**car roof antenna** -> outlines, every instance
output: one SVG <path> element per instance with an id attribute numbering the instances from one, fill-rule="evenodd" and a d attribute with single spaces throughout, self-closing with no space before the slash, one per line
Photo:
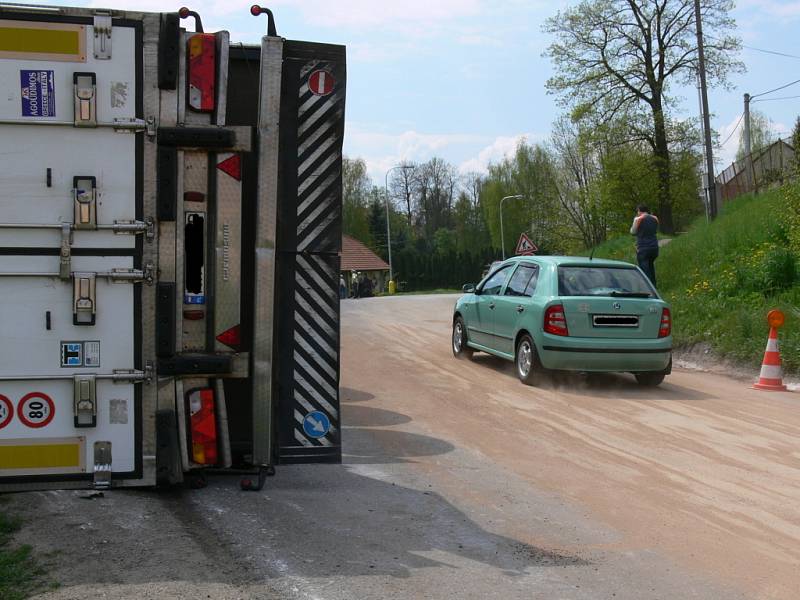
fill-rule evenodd
<path id="1" fill-rule="evenodd" d="M 592 261 L 594 252 L 596 247 L 597 246 L 593 246 L 590 253 L 589 260 L 590 261 Z"/>

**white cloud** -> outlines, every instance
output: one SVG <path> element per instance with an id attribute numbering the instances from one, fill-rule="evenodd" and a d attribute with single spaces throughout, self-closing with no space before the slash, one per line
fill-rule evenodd
<path id="1" fill-rule="evenodd" d="M 345 129 L 345 153 L 352 157 L 362 157 L 366 162 L 370 176 L 378 183 L 383 181 L 386 170 L 404 161 L 424 162 L 435 156 L 449 155 L 466 146 L 473 146 L 487 142 L 487 137 L 473 134 L 457 133 L 446 134 L 426 133 L 409 130 L 396 134 L 369 130 L 352 123 L 347 123 Z"/>
<path id="2" fill-rule="evenodd" d="M 737 4 L 737 12 L 752 12 L 757 16 L 762 18 L 795 19 L 800 17 L 800 2 L 793 1 L 787 2 L 782 2 L 775 0 L 740 0 Z"/>
<path id="3" fill-rule="evenodd" d="M 525 141 L 529 143 L 542 140 L 545 136 L 539 134 L 527 133 L 514 136 L 502 136 L 495 138 L 493 142 L 485 147 L 474 157 L 462 162 L 458 169 L 462 172 L 486 172 L 489 164 L 499 162 L 508 157 L 512 156 L 521 141 Z"/>

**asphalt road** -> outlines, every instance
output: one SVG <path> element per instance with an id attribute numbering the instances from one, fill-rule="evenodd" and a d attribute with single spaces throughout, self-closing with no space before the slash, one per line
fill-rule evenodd
<path id="1" fill-rule="evenodd" d="M 343 465 L 282 467 L 261 493 L 239 493 L 234 478 L 216 477 L 205 490 L 168 494 L 114 491 L 90 500 L 86 491 L 15 494 L 11 505 L 28 519 L 19 539 L 33 544 L 60 585 L 48 598 L 292 598 L 304 599 L 419 598 L 597 599 L 602 598 L 797 598 L 800 593 L 800 394 L 752 392 L 742 381 L 716 375 L 677 370 L 659 389 L 642 389 L 630 375 L 546 376 L 534 389 L 520 385 L 511 364 L 479 353 L 471 361 L 453 359 L 449 345 L 453 296 L 408 296 L 343 302 L 342 332 Z"/>

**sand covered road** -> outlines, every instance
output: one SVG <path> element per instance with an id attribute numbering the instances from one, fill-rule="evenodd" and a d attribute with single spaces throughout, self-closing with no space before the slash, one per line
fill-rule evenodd
<path id="1" fill-rule="evenodd" d="M 385 389 L 380 406 L 398 406 L 415 422 L 455 445 L 472 448 L 535 485 L 585 509 L 592 518 L 618 532 L 619 538 L 600 547 L 622 553 L 650 549 L 691 570 L 761 598 L 797 598 L 800 594 L 800 394 L 756 392 L 737 380 L 712 374 L 676 370 L 659 389 L 641 389 L 630 375 L 577 376 L 569 375 L 548 376 L 534 389 L 519 384 L 511 364 L 480 353 L 470 361 L 453 359 L 449 346 L 450 320 L 454 297 L 413 296 L 345 302 L 344 311 L 345 379 L 358 389 Z"/>

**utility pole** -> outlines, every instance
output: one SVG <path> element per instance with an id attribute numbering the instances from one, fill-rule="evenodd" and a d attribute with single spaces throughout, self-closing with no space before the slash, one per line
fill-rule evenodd
<path id="1" fill-rule="evenodd" d="M 709 202 L 709 208 L 712 219 L 716 217 L 719 211 L 716 195 L 710 123 L 710 117 L 708 103 L 706 78 L 705 67 L 700 0 L 695 0 L 696 33 L 697 33 L 699 73 L 700 79 L 706 155 L 707 171 L 707 190 Z"/>
<path id="2" fill-rule="evenodd" d="M 751 136 L 750 113 L 750 102 L 751 98 L 749 94 L 745 92 L 744 97 L 744 135 L 743 139 L 744 143 L 744 152 L 746 157 L 749 157 L 751 153 Z"/>

